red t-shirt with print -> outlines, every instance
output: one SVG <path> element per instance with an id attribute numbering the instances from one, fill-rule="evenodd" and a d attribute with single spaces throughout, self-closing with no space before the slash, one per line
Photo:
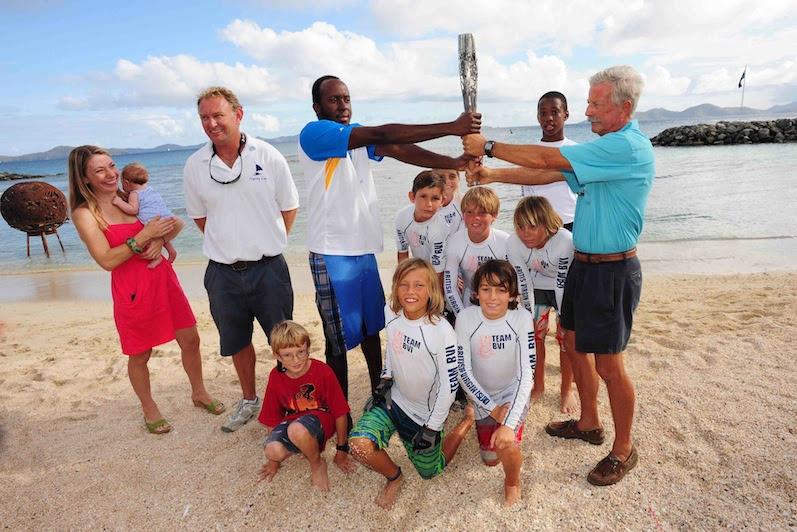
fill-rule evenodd
<path id="1" fill-rule="evenodd" d="M 299 378 L 292 378 L 274 368 L 270 373 L 264 396 L 263 405 L 258 419 L 263 425 L 274 427 L 286 420 L 290 421 L 307 414 L 316 415 L 321 422 L 326 440 L 335 434 L 335 419 L 350 412 L 350 408 L 334 373 L 328 365 L 318 360 L 310 358 L 311 364 L 309 370 Z"/>

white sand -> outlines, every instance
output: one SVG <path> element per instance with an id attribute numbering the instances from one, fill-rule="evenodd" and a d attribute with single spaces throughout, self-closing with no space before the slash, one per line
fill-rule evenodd
<path id="1" fill-rule="evenodd" d="M 615 487 L 595 488 L 584 480 L 589 469 L 609 451 L 613 430 L 604 387 L 601 391 L 601 412 L 609 437 L 602 447 L 546 437 L 542 425 L 558 416 L 558 359 L 554 343 L 548 340 L 547 396 L 529 412 L 523 444 L 523 501 L 509 512 L 502 509 L 502 471 L 481 466 L 473 432 L 443 476 L 424 482 L 414 472 L 396 441 L 390 451 L 407 473 L 403 492 L 391 514 L 378 509 L 371 501 L 383 480 L 361 466 L 348 479 L 330 464 L 331 493 L 323 494 L 310 488 L 307 463 L 296 457 L 288 461 L 271 484 L 257 482 L 256 474 L 263 460 L 259 444 L 263 432 L 256 422 L 231 435 L 219 431 L 222 420 L 193 407 L 175 343 L 160 347 L 150 363 L 154 397 L 176 430 L 166 436 L 152 436 L 145 432 L 139 406 L 126 377 L 126 358 L 120 355 L 109 302 L 77 301 L 13 302 L 0 307 L 0 431 L 0 525 L 10 529 L 317 529 L 546 529 L 580 527 L 592 529 L 713 529 L 723 527 L 780 529 L 797 526 L 797 384 L 794 339 L 797 334 L 797 273 L 720 276 L 648 276 L 626 362 L 638 392 L 634 435 L 640 456 L 639 466 Z M 232 407 L 240 392 L 231 363 L 217 355 L 217 336 L 204 297 L 194 297 L 209 390 Z M 295 318 L 312 329 L 314 356 L 322 358 L 323 339 L 311 292 L 298 290 Z M 350 353 L 351 403 L 356 416 L 367 392 L 367 378 L 361 354 Z M 262 389 L 273 362 L 261 331 L 254 341 L 258 352 L 258 388 Z"/>

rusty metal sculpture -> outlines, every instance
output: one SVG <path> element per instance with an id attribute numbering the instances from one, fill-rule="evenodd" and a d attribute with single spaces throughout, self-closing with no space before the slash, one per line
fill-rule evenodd
<path id="1" fill-rule="evenodd" d="M 57 188 L 47 183 L 41 182 L 22 182 L 9 187 L 0 197 L 0 213 L 9 225 L 14 228 L 27 233 L 27 256 L 30 256 L 30 236 L 41 236 L 44 252 L 49 258 L 50 254 L 45 235 L 55 234 L 63 252 L 66 252 L 56 229 L 67 219 L 67 203 L 64 194 Z"/>

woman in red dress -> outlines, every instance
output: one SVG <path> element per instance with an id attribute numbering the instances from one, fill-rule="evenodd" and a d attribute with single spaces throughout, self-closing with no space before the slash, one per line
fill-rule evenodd
<path id="1" fill-rule="evenodd" d="M 128 375 L 133 388 L 141 403 L 147 429 L 156 435 L 171 431 L 171 426 L 164 418 L 151 395 L 149 370 L 147 365 L 153 347 L 176 339 L 182 354 L 182 362 L 191 386 L 193 404 L 216 414 L 223 413 L 225 406 L 210 396 L 204 386 L 196 320 L 170 263 L 162 260 L 156 268 L 147 268 L 148 261 L 160 255 L 165 238 L 171 241 L 185 224 L 177 217 L 155 218 L 144 226 L 136 217 L 126 214 L 111 202 L 118 192 L 119 172 L 107 151 L 95 146 L 80 146 L 71 151 L 69 158 L 69 199 L 73 223 L 93 259 L 104 269 L 110 271 L 115 320 L 123 353 L 128 356 Z"/>

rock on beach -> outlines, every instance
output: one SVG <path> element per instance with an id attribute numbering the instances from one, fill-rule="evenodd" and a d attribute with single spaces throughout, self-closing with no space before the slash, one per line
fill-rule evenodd
<path id="1" fill-rule="evenodd" d="M 787 118 L 767 121 L 720 121 L 715 124 L 700 124 L 680 126 L 666 129 L 651 139 L 653 146 L 697 146 L 743 144 L 772 143 L 797 142 L 797 119 L 791 119 Z"/>

